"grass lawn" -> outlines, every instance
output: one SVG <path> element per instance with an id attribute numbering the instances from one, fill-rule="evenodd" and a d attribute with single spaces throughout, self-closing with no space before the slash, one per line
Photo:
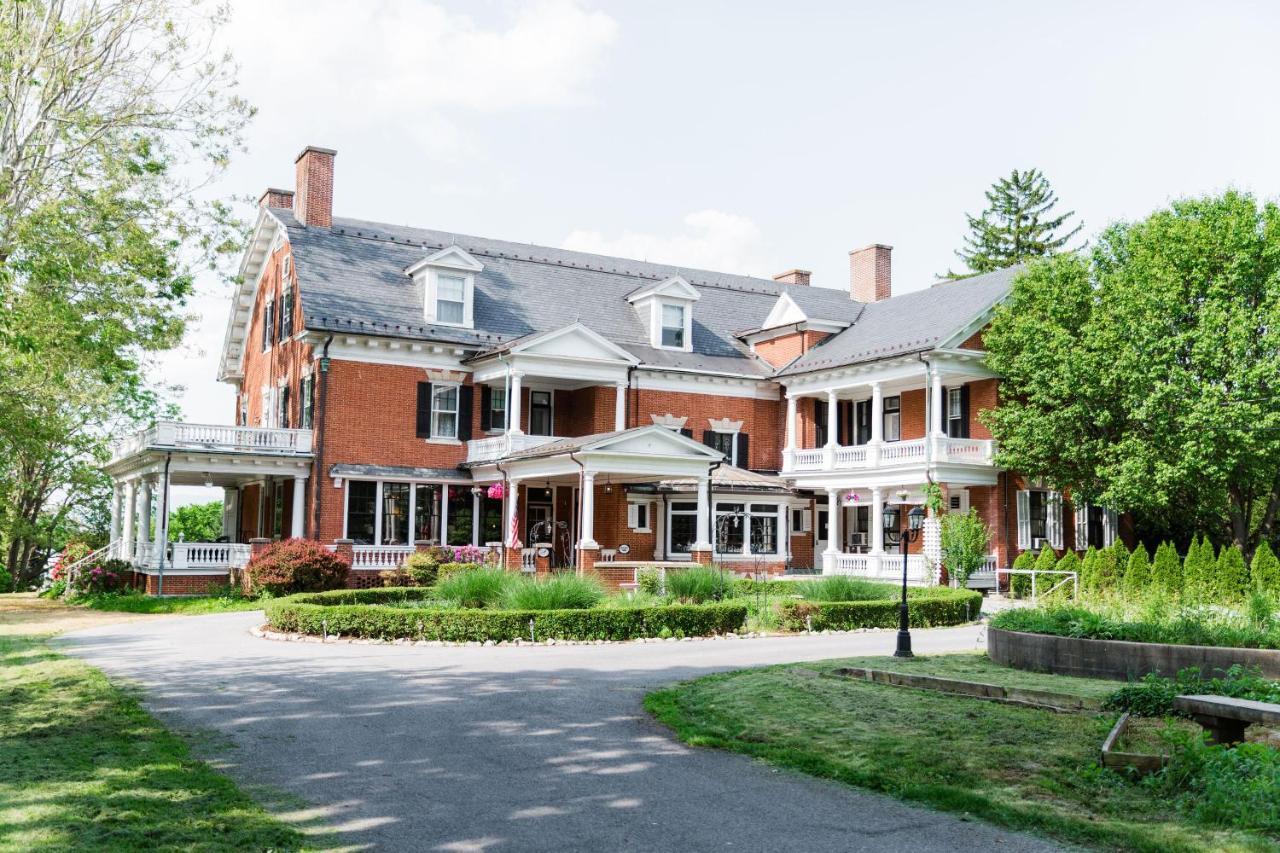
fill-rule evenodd
<path id="1" fill-rule="evenodd" d="M 1111 692 L 1118 684 L 1027 673 L 996 666 L 979 655 L 965 654 L 902 661 L 891 657 L 846 659 L 748 670 L 710 676 L 658 690 L 646 697 L 645 707 L 691 745 L 734 750 L 806 773 L 880 791 L 948 811 L 966 813 L 1009 828 L 1028 830 L 1101 849 L 1163 850 L 1275 850 L 1280 839 L 1192 824 L 1153 788 L 1098 768 L 1099 748 L 1117 714 L 1057 713 L 938 693 L 816 675 L 841 666 L 859 666 L 1098 696 Z"/>
<path id="2" fill-rule="evenodd" d="M 102 611 L 154 614 L 183 614 L 194 615 L 237 611 L 258 610 L 262 608 L 262 601 L 227 595 L 179 597 L 162 598 L 140 594 L 105 594 L 80 596 L 72 600 L 72 604 Z"/>
<path id="3" fill-rule="evenodd" d="M 112 686 L 100 671 L 50 650 L 43 637 L 15 633 L 34 623 L 57 631 L 59 614 L 65 613 L 63 626 L 85 626 L 86 610 L 36 602 L 25 596 L 4 596 L 0 604 L 0 850 L 295 850 L 317 845 L 292 827 L 272 817 L 226 777 L 191 756 L 187 744 L 151 717 L 132 696 Z"/>

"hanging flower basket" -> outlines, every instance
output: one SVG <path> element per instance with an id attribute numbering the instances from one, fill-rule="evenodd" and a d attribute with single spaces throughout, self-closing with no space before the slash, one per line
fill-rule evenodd
<path id="1" fill-rule="evenodd" d="M 504 483 L 498 482 L 489 486 L 486 493 L 488 498 L 496 500 L 502 500 L 505 496 L 505 488 Z"/>

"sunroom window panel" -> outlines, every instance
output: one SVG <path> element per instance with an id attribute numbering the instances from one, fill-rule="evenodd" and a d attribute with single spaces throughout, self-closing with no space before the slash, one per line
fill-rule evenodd
<path id="1" fill-rule="evenodd" d="M 414 538 L 415 542 L 438 542 L 440 529 L 439 520 L 440 498 L 440 486 L 435 484 L 416 484 L 415 505 Z"/>
<path id="2" fill-rule="evenodd" d="M 406 483 L 384 482 L 382 488 L 382 524 L 381 528 L 382 540 L 380 544 L 387 545 L 403 545 L 409 543 L 409 497 L 410 485 Z"/>
<path id="3" fill-rule="evenodd" d="M 373 544 L 375 529 L 376 497 L 377 484 L 372 481 L 349 481 L 347 501 L 347 537 L 357 544 Z"/>
<path id="4" fill-rule="evenodd" d="M 693 502 L 678 502 L 672 504 L 669 520 L 668 545 L 668 552 L 676 554 L 688 554 L 696 540 L 697 534 L 697 504 Z"/>
<path id="5" fill-rule="evenodd" d="M 716 550 L 722 553 L 739 553 L 743 551 L 745 527 L 747 520 L 744 515 L 745 505 L 738 503 L 717 503 L 715 531 L 716 537 Z"/>
<path id="6" fill-rule="evenodd" d="M 778 522 L 776 507 L 771 505 L 757 507 L 753 505 L 750 521 L 751 536 L 750 546 L 752 554 L 771 554 L 777 552 Z"/>

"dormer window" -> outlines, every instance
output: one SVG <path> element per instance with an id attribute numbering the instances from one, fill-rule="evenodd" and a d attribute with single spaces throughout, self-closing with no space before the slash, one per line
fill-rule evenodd
<path id="1" fill-rule="evenodd" d="M 436 252 L 410 266 L 405 272 L 421 285 L 423 294 L 424 318 L 428 324 L 458 326 L 468 328 L 474 327 L 474 305 L 475 277 L 483 269 L 483 265 L 463 249 L 455 245 Z"/>
<path id="2" fill-rule="evenodd" d="M 628 301 L 634 305 L 648 333 L 651 345 L 656 348 L 692 352 L 692 315 L 694 303 L 700 299 L 700 292 L 681 277 L 676 276 L 660 282 L 645 286 L 627 295 Z"/>
<path id="3" fill-rule="evenodd" d="M 683 349 L 685 340 L 685 322 L 686 310 L 683 305 L 666 303 L 662 305 L 661 345 L 669 348 Z"/>

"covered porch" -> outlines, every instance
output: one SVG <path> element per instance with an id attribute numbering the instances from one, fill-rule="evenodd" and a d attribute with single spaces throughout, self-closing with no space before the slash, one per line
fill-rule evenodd
<path id="1" fill-rule="evenodd" d="M 248 561 L 251 538 L 306 535 L 307 492 L 312 465 L 311 431 L 181 423 L 166 420 L 121 442 L 104 470 L 113 478 L 109 555 L 131 562 L 149 591 L 156 577 L 170 576 L 169 592 L 186 591 L 201 581 L 224 577 Z M 214 542 L 169 542 L 169 517 L 173 507 L 171 487 L 187 485 L 223 489 L 222 533 Z"/>

